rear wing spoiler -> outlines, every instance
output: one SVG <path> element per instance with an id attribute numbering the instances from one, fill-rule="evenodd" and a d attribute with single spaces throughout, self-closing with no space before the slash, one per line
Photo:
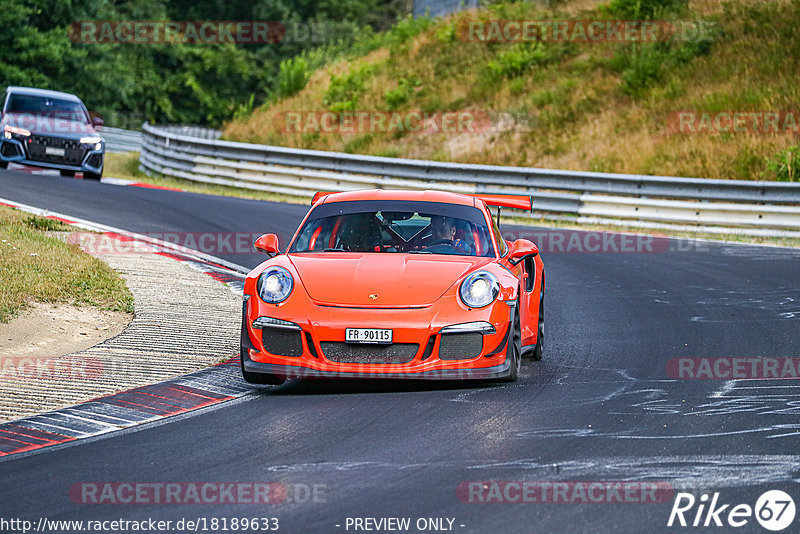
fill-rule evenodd
<path id="1" fill-rule="evenodd" d="M 311 206 L 312 206 L 321 198 L 329 194 L 336 193 L 333 191 L 317 191 L 313 196 L 311 202 Z"/>
<path id="2" fill-rule="evenodd" d="M 480 199 L 486 204 L 492 206 L 514 208 L 529 211 L 533 210 L 533 196 L 517 195 L 487 194 L 466 194 L 469 196 Z M 333 193 L 332 191 L 317 191 L 314 195 L 311 201 L 312 207 L 318 200 L 327 195 Z"/>
<path id="3" fill-rule="evenodd" d="M 533 211 L 533 196 L 517 195 L 485 194 L 467 194 L 470 196 L 480 199 L 486 204 L 492 206 L 513 208 L 528 211 Z"/>

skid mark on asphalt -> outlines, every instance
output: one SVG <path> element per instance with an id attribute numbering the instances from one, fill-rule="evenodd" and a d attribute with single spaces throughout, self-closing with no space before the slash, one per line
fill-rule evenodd
<path id="1" fill-rule="evenodd" d="M 553 463 L 548 463 L 530 459 L 524 459 L 507 462 L 489 463 L 473 466 L 467 469 L 501 470 L 506 469 L 533 471 L 542 476 L 556 477 L 560 479 L 594 479 L 644 481 L 662 480 L 669 481 L 674 488 L 688 489 L 697 487 L 704 488 L 710 487 L 721 488 L 792 482 L 800 482 L 800 455 L 678 455 L 672 456 L 630 457 L 602 457 Z"/>
<path id="2" fill-rule="evenodd" d="M 649 415 L 661 417 L 655 426 L 669 428 L 669 432 L 652 433 L 653 421 L 639 422 L 639 426 L 605 431 L 589 426 L 521 429 L 505 431 L 492 436 L 499 439 L 553 438 L 565 437 L 600 438 L 619 440 L 673 440 L 715 438 L 759 433 L 764 439 L 800 438 L 800 424 L 787 419 L 782 422 L 772 422 L 766 423 L 762 420 L 748 426 L 739 426 L 743 420 L 740 416 L 743 412 L 751 412 L 763 416 L 795 416 L 800 414 L 800 386 L 795 380 L 787 380 L 785 384 L 776 385 L 774 380 L 738 380 L 728 381 L 719 388 L 708 393 L 698 402 L 692 399 L 698 394 L 685 391 L 678 387 L 685 384 L 680 381 L 660 381 L 656 384 L 650 384 L 645 380 L 636 381 L 635 389 L 626 388 L 618 389 L 607 395 L 601 404 L 605 414 L 613 416 L 634 416 Z M 702 425 L 703 431 L 696 431 L 697 425 L 691 424 L 687 425 L 679 419 L 664 419 L 665 416 L 714 418 L 725 417 L 718 426 Z M 692 430 L 687 431 L 682 426 Z"/>
<path id="3" fill-rule="evenodd" d="M 775 420 L 774 416 L 793 416 L 800 415 L 800 382 L 796 380 L 730 380 L 709 391 L 693 391 L 687 381 L 667 379 L 638 379 L 627 369 L 556 366 L 548 370 L 558 377 L 548 384 L 570 388 L 567 395 L 550 396 L 546 410 L 572 410 L 579 406 L 596 405 L 599 411 L 584 425 L 565 427 L 518 429 L 492 433 L 490 437 L 502 439 L 555 438 L 573 437 L 624 440 L 674 440 L 712 438 L 752 434 L 759 435 L 765 439 L 800 438 L 800 424 L 790 419 Z M 450 401 L 456 402 L 481 402 L 484 391 L 461 392 Z M 591 426 L 597 420 L 605 420 L 604 415 L 621 417 L 616 428 L 602 430 Z M 704 423 L 701 431 L 685 417 L 719 418 L 726 417 L 710 424 Z M 768 423 L 764 419 L 748 422 L 737 416 L 744 412 L 773 416 Z M 631 416 L 653 416 L 662 417 L 658 421 L 637 419 L 636 423 L 627 423 Z M 652 430 L 663 427 L 670 429 L 661 433 Z M 679 418 L 662 419 L 671 416 Z"/>
<path id="4" fill-rule="evenodd" d="M 690 318 L 691 322 L 725 323 L 730 322 L 759 322 L 800 318 L 800 289 L 794 288 L 758 289 L 689 287 L 688 289 L 706 295 L 694 302 L 694 306 L 701 307 L 709 311 L 705 314 L 697 315 Z M 730 313 L 726 308 L 735 308 L 741 310 L 756 310 L 763 313 L 762 317 L 745 320 Z"/>
<path id="5" fill-rule="evenodd" d="M 363 471 L 375 477 L 375 471 L 395 471 L 440 469 L 451 472 L 457 469 L 475 473 L 469 476 L 503 479 L 510 476 L 544 480 L 615 480 L 638 481 L 668 481 L 674 488 L 715 487 L 734 487 L 773 483 L 800 482 L 800 455 L 674 455 L 670 456 L 633 456 L 601 457 L 553 462 L 542 461 L 538 458 L 524 458 L 508 461 L 493 461 L 484 459 L 422 462 L 345 461 L 304 462 L 267 466 L 263 469 L 275 473 L 304 473 L 309 474 Z"/>

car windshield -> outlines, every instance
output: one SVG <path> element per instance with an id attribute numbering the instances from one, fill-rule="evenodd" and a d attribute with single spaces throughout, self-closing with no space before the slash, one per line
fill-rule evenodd
<path id="1" fill-rule="evenodd" d="M 356 252 L 438 254 L 492 257 L 494 252 L 485 218 L 480 210 L 470 206 L 433 202 L 393 201 L 364 201 L 360 202 L 335 202 L 321 205 L 313 210 L 290 247 L 289 253 L 308 252 Z"/>
<path id="2" fill-rule="evenodd" d="M 31 95 L 11 95 L 7 109 L 7 113 L 23 114 L 37 116 L 88 123 L 88 118 L 82 105 L 78 102 Z"/>

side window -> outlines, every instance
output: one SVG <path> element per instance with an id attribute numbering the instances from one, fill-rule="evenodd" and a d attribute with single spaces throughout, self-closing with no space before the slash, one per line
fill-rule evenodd
<path id="1" fill-rule="evenodd" d="M 496 239 L 498 248 L 499 255 L 502 257 L 506 255 L 507 251 L 507 245 L 503 237 L 498 228 L 494 219 L 492 219 L 492 229 Z"/>

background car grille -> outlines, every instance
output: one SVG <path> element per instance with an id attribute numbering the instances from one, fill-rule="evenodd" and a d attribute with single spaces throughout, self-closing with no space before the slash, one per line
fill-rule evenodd
<path id="1" fill-rule="evenodd" d="M 419 344 L 413 343 L 397 343 L 381 345 L 363 344 L 349 344 L 341 342 L 321 342 L 321 348 L 324 356 L 329 360 L 340 363 L 390 364 L 401 364 L 410 362 L 418 352 Z"/>
<path id="2" fill-rule="evenodd" d="M 297 330 L 286 330 L 266 327 L 262 329 L 262 342 L 265 350 L 270 353 L 276 355 L 292 357 L 298 357 L 302 355 L 302 347 L 301 332 Z"/>
<path id="3" fill-rule="evenodd" d="M 83 147 L 77 140 L 65 139 L 39 135 L 32 135 L 25 144 L 28 154 L 30 160 L 53 163 L 59 163 L 76 166 L 81 164 L 87 151 Z M 62 148 L 65 149 L 65 156 L 46 155 L 46 147 Z"/>
<path id="4" fill-rule="evenodd" d="M 449 360 L 470 359 L 480 355 L 483 347 L 483 334 L 476 332 L 463 333 L 442 334 L 440 343 L 439 354 L 439 358 L 443 360 Z"/>

